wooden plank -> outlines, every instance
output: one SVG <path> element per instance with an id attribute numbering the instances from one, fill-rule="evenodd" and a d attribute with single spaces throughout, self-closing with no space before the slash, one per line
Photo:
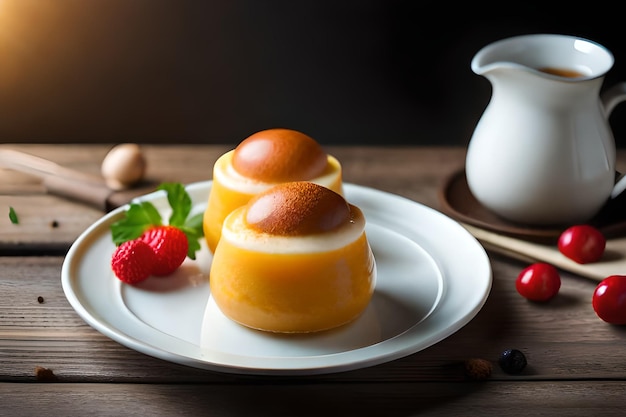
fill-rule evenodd
<path id="1" fill-rule="evenodd" d="M 44 254 L 62 254 L 67 251 L 74 240 L 91 224 L 100 218 L 104 213 L 93 208 L 87 207 L 76 208 L 77 204 L 50 195 L 43 195 L 30 196 L 16 195 L 10 196 L 0 195 L 0 207 L 2 211 L 0 218 L 0 255 L 25 253 Z M 20 223 L 14 225 L 10 220 L 8 214 L 9 207 L 13 207 Z"/>
<path id="2" fill-rule="evenodd" d="M 475 357 L 491 360 L 494 364 L 493 378 L 512 379 L 495 365 L 500 352 L 508 348 L 519 348 L 527 354 L 529 366 L 524 374 L 513 379 L 538 380 L 584 378 L 624 379 L 624 368 L 614 365 L 623 361 L 624 334 L 596 317 L 590 305 L 590 298 L 596 283 L 564 272 L 562 290 L 556 300 L 546 304 L 530 303 L 517 294 L 514 287 L 514 279 L 525 264 L 498 258 L 496 254 L 492 259 L 494 278 L 492 291 L 484 307 L 468 325 L 447 339 L 423 351 L 387 364 L 339 374 L 310 377 L 316 381 L 356 381 L 371 380 L 405 381 L 426 380 L 452 381 L 464 379 L 463 361 Z M 124 347 L 100 334 L 83 322 L 66 300 L 59 280 L 63 257 L 3 257 L 0 275 L 0 354 L 2 358 L 1 380 L 34 381 L 34 368 L 40 366 L 52 369 L 62 381 L 103 382 L 124 382 L 140 378 L 145 381 L 196 382 L 200 380 L 224 381 L 228 376 L 213 372 L 199 370 L 149 357 Z M 38 297 L 42 297 L 44 302 L 38 303 Z"/>
<path id="3" fill-rule="evenodd" d="M 493 289 L 484 307 L 470 323 L 448 338 L 421 352 L 381 365 L 337 374 L 295 377 L 266 377 L 225 374 L 192 368 L 149 357 L 110 340 L 87 325 L 70 306 L 63 293 L 60 278 L 64 252 L 80 233 L 102 216 L 104 212 L 48 194 L 38 181 L 28 175 L 0 169 L 0 254 L 2 261 L 0 272 L 0 379 L 1 415 L 124 415 L 358 415 L 404 416 L 409 415 L 552 415 L 557 416 L 622 415 L 626 386 L 623 364 L 624 333 L 597 318 L 591 307 L 591 295 L 597 282 L 563 271 L 562 288 L 557 298 L 546 304 L 529 303 L 515 292 L 514 280 L 528 262 L 490 253 L 494 274 Z M 464 148 L 398 148 L 380 147 L 331 147 L 327 149 L 342 161 L 345 181 L 389 191 L 438 208 L 438 188 L 446 177 L 463 166 Z M 154 183 L 172 181 L 187 183 L 210 179 L 213 162 L 231 146 L 145 146 L 149 162 L 148 178 Z M 84 172 L 97 173 L 99 165 L 110 145 L 19 145 L 20 149 Z M 506 348 L 517 348 L 525 352 L 530 364 L 521 375 L 506 375 L 496 364 L 499 354 Z M 468 358 L 482 358 L 492 361 L 492 376 L 485 382 L 470 382 L 465 374 L 464 363 Z M 35 372 L 39 366 L 53 371 L 56 383 L 42 383 Z M 12 225 L 1 211 L 13 205 L 21 218 L 20 225 Z M 618 152 L 621 168 L 626 162 L 626 150 Z"/>
<path id="4" fill-rule="evenodd" d="M 303 384 L 291 381 L 275 383 L 271 379 L 251 383 L 218 385 L 212 384 L 49 384 L 26 384 L 0 383 L 0 397 L 4 400 L 0 416 L 30 416 L 55 415 L 68 417 L 77 416 L 190 416 L 209 415 L 213 417 L 248 416 L 369 416 L 402 417 L 410 415 L 431 416 L 481 416 L 486 417 L 547 415 L 555 417 L 623 416 L 623 403 L 626 396 L 626 381 L 535 382 L 531 384 L 522 382 L 478 383 L 426 383 L 414 382 L 400 383 L 376 382 L 360 384 Z"/>
<path id="5" fill-rule="evenodd" d="M 0 254 L 30 254 L 35 253 L 62 254 L 85 229 L 106 213 L 102 210 L 53 195 L 48 194 L 37 178 L 0 168 Z M 376 188 L 395 193 L 436 208 L 439 204 L 437 190 L 444 178 L 462 163 L 463 150 L 456 148 L 407 148 L 400 151 L 396 148 L 372 147 L 365 148 L 331 147 L 328 151 L 342 160 L 345 181 Z M 148 185 L 141 188 L 142 193 L 151 192 L 160 182 L 181 182 L 185 184 L 212 179 L 213 162 L 230 147 L 224 146 L 143 146 L 148 162 Z M 99 145 L 81 146 L 75 145 L 22 145 L 11 147 L 85 172 L 94 173 L 110 146 Z M 8 215 L 9 206 L 14 208 L 20 220 L 19 225 L 11 224 Z"/>
<path id="6" fill-rule="evenodd" d="M 366 147 L 328 146 L 327 152 L 337 157 L 342 163 L 345 181 L 377 188 L 390 192 L 394 192 L 427 204 L 437 204 L 437 187 L 443 178 L 463 165 L 465 152 L 464 148 L 428 147 L 423 148 L 370 146 Z M 156 183 L 170 181 L 187 183 L 211 179 L 213 165 L 219 156 L 233 147 L 228 145 L 213 146 L 191 145 L 177 146 L 157 145 L 142 145 L 148 165 L 146 176 L 149 181 Z M 4 146 L 45 158 L 67 167 L 92 174 L 98 174 L 101 161 L 112 146 L 106 145 L 4 145 Z M 30 193 L 42 193 L 46 191 L 39 185 L 40 181 L 25 174 L 0 168 L 0 196 L 23 192 L 25 186 Z"/>

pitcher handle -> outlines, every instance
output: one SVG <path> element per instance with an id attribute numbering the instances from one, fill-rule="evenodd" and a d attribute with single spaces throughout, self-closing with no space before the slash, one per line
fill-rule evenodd
<path id="1" fill-rule="evenodd" d="M 601 96 L 601 101 L 605 110 L 606 116 L 608 117 L 617 105 L 626 100 L 626 82 L 622 82 L 612 86 L 604 92 Z"/>
<path id="2" fill-rule="evenodd" d="M 626 82 L 622 82 L 614 85 L 601 94 L 601 101 L 605 111 L 606 117 L 608 118 L 615 107 L 623 101 L 626 101 Z M 611 194 L 611 198 L 614 199 L 626 190 L 626 175 L 616 172 L 616 178 L 614 187 Z"/>

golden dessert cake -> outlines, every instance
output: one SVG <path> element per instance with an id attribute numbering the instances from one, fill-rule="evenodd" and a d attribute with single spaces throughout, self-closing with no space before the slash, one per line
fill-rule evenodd
<path id="1" fill-rule="evenodd" d="M 327 188 L 310 182 L 285 182 L 256 195 L 245 205 L 233 211 L 224 222 L 222 236 L 215 251 L 210 271 L 210 289 L 215 302 L 224 315 L 241 324 L 259 330 L 283 333 L 315 332 L 334 328 L 353 321 L 366 309 L 373 294 L 376 276 L 375 260 L 365 233 L 365 217 L 359 208 L 350 204 L 339 194 Z"/>
<path id="2" fill-rule="evenodd" d="M 308 181 L 320 184 L 342 194 L 342 172 L 340 163 L 333 156 L 326 154 L 319 143 L 307 135 L 294 130 L 278 128 L 258 132 L 243 140 L 237 147 L 218 158 L 213 169 L 213 180 L 203 221 L 204 232 L 208 247 L 213 253 L 221 234 L 222 224 L 226 216 L 236 208 L 245 204 L 255 195 L 279 183 L 294 181 Z"/>

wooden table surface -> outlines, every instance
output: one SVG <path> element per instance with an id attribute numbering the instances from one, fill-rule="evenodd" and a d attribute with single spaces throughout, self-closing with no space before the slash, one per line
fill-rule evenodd
<path id="1" fill-rule="evenodd" d="M 37 177 L 12 170 L 0 169 L 0 285 L 0 416 L 38 415 L 73 416 L 95 415 L 188 416 L 331 416 L 406 416 L 421 415 L 490 416 L 524 415 L 577 416 L 623 415 L 626 399 L 626 328 L 609 325 L 598 319 L 591 307 L 591 296 L 597 282 L 562 271 L 562 288 L 557 298 L 546 304 L 529 303 L 515 292 L 514 279 L 527 264 L 489 252 L 493 273 L 493 288 L 484 306 L 471 322 L 444 340 L 424 350 L 384 364 L 341 373 L 307 376 L 259 376 L 226 374 L 173 363 L 139 353 L 104 336 L 85 323 L 68 303 L 61 285 L 61 269 L 67 249 L 84 230 L 104 214 L 103 210 L 48 194 Z M 398 194 L 434 208 L 439 208 L 438 192 L 445 178 L 464 165 L 465 149 L 436 147 L 327 147 L 343 164 L 345 181 Z M 191 183 L 211 179 L 213 162 L 232 146 L 144 146 L 150 181 Z M 110 145 L 2 145 L 52 160 L 65 166 L 96 174 Z M 525 353 L 529 365 L 520 375 L 505 374 L 496 363 L 501 351 L 514 347 Z M 467 378 L 464 363 L 471 358 L 482 358 L 493 363 L 492 375 L 484 381 Z M 7 213 L 12 206 L 20 218 L 19 225 L 12 224 Z M 626 166 L 626 153 L 619 151 L 618 169 Z"/>

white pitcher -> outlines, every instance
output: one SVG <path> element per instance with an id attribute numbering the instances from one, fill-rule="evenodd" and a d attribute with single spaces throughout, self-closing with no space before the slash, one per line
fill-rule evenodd
<path id="1" fill-rule="evenodd" d="M 617 104 L 626 99 L 626 83 L 617 84 L 600 96 L 600 91 L 605 75 L 613 66 L 614 56 L 604 47 L 592 41 L 572 36 L 548 34 L 518 36 L 498 41 L 484 47 L 474 57 L 470 66 L 474 72 L 487 78 L 492 86 L 492 97 L 478 123 L 469 143 L 466 158 L 466 177 L 471 192 L 482 205 L 504 218 L 517 223 L 532 225 L 563 225 L 586 222 L 594 216 L 608 200 L 615 185 L 615 142 L 608 120 L 609 114 Z"/>

